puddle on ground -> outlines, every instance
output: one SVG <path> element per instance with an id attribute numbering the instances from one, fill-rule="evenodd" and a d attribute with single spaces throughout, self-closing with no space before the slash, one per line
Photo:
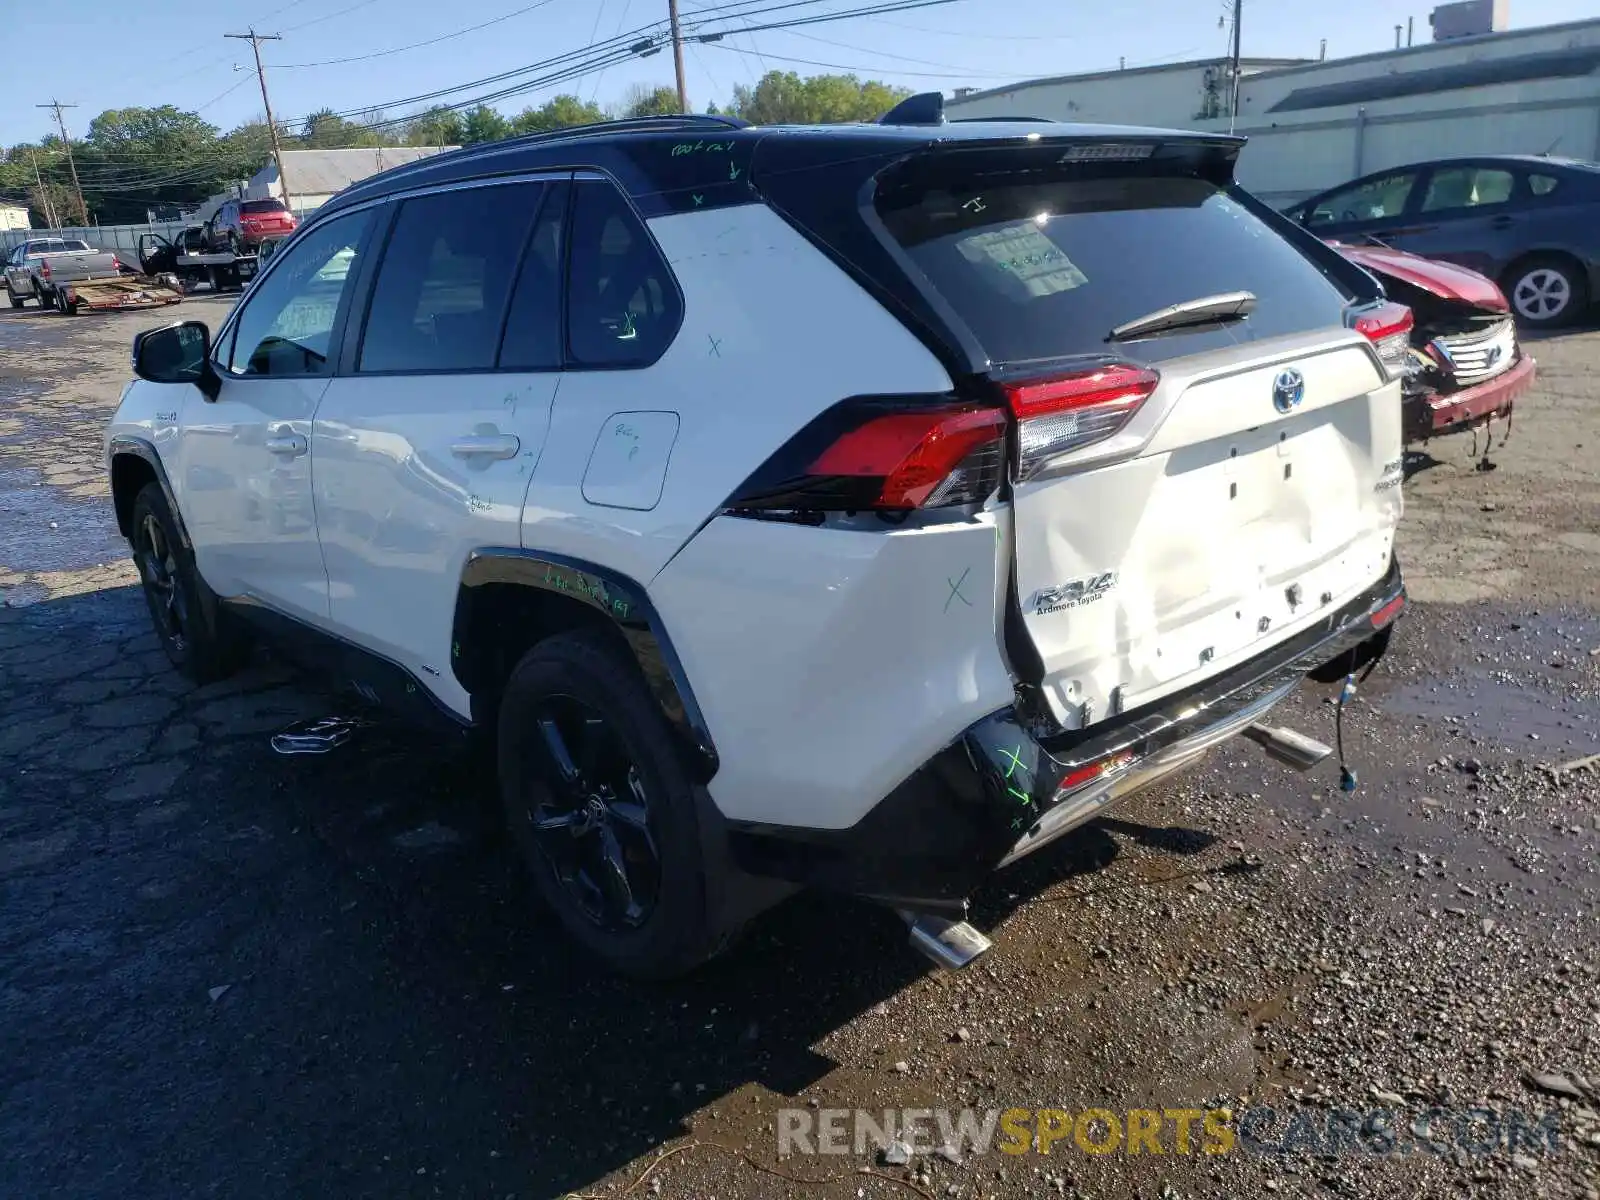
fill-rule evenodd
<path id="1" fill-rule="evenodd" d="M 1536 746 L 1541 757 L 1563 758 L 1600 752 L 1600 658 L 1593 652 L 1600 647 L 1600 623 L 1593 615 L 1541 614 L 1474 631 L 1476 636 L 1458 643 L 1480 658 L 1477 663 L 1461 663 L 1433 677 L 1398 688 L 1377 703 L 1384 710 L 1452 726 L 1463 733 L 1527 751 Z"/>
<path id="2" fill-rule="evenodd" d="M 1570 750 L 1577 754 L 1600 752 L 1600 724 L 1592 701 L 1575 702 L 1540 689 L 1506 682 L 1497 672 L 1465 673 L 1447 680 L 1411 685 L 1387 695 L 1379 706 L 1385 710 L 1456 726 L 1468 734 L 1525 750 L 1534 743 L 1551 755 Z"/>

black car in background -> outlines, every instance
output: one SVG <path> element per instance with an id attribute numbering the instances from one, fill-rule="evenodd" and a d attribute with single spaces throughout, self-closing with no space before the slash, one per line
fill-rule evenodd
<path id="1" fill-rule="evenodd" d="M 1499 281 L 1522 324 L 1546 328 L 1577 320 L 1600 295 L 1600 164 L 1536 156 L 1483 156 L 1421 163 L 1382 171 L 1317 195 L 1287 210 L 1287 215 L 1326 240 L 1357 242 L 1368 239 L 1421 256 L 1457 263 Z"/>

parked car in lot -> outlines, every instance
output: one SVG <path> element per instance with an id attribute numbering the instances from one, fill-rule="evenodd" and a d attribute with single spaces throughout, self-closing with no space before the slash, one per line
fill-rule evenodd
<path id="1" fill-rule="evenodd" d="M 1322 237 L 1351 243 L 1371 238 L 1396 249 L 1465 266 L 1500 283 L 1518 319 L 1528 326 L 1558 326 L 1578 319 L 1600 295 L 1600 164 L 1532 156 L 1493 156 L 1434 161 L 1382 171 L 1315 196 L 1288 210 L 1291 217 Z"/>
<path id="2" fill-rule="evenodd" d="M 259 200 L 227 200 L 205 225 L 205 248 L 207 252 L 229 251 L 239 253 L 256 248 L 264 238 L 286 236 L 298 226 L 298 220 L 279 199 Z"/>
<path id="3" fill-rule="evenodd" d="M 124 271 L 115 253 L 95 249 L 79 239 L 50 238 L 24 242 L 12 250 L 6 261 L 5 285 L 10 305 L 13 309 L 22 308 L 28 299 L 35 299 L 41 308 L 61 305 L 62 288 L 66 285 L 117 278 Z"/>
<path id="4" fill-rule="evenodd" d="M 1402 378 L 1405 437 L 1410 443 L 1511 416 L 1515 401 L 1533 385 L 1537 365 L 1519 341 L 1507 298 L 1493 280 L 1466 268 L 1375 245 L 1348 245 L 1331 243 L 1347 257 L 1380 278 L 1389 296 L 1412 309 L 1411 351 Z"/>
<path id="5" fill-rule="evenodd" d="M 115 506 L 166 655 L 196 681 L 232 672 L 253 630 L 350 680 L 367 699 L 495 740 L 505 816 L 543 897 L 572 938 L 616 970 L 648 976 L 681 972 L 715 952 L 747 918 L 802 885 L 856 893 L 901 911 L 919 948 L 945 965 L 964 965 L 988 944 L 962 917 L 981 881 L 1238 734 L 1303 770 L 1333 752 L 1263 720 L 1305 678 L 1339 680 L 1380 657 L 1406 599 L 1393 542 L 1401 507 L 1401 389 L 1412 317 L 1355 264 L 1233 185 L 1241 138 L 1047 123 L 913 123 L 902 107 L 874 126 L 763 129 L 723 117 L 671 117 L 607 123 L 448 153 L 364 179 L 325 205 L 276 254 L 217 331 L 192 321 L 143 334 L 105 445 Z"/>

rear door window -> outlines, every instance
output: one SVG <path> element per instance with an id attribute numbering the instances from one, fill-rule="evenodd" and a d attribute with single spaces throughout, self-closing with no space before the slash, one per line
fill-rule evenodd
<path id="1" fill-rule="evenodd" d="M 1257 339 L 1340 325 L 1347 297 L 1312 262 L 1225 189 L 1200 178 L 1145 175 L 1102 168 L 1081 170 L 1052 180 L 1029 175 L 959 179 L 879 195 L 878 210 L 885 226 L 938 296 L 962 318 L 992 361 L 1006 363 L 1083 354 L 1120 353 L 1155 361 Z M 1110 341 L 1110 330 L 1174 304 L 1241 290 L 1256 296 L 1256 308 L 1245 320 L 1120 342 Z"/>
<path id="2" fill-rule="evenodd" d="M 562 302 L 562 257 L 569 185 L 561 182 L 550 188 L 525 252 L 510 304 L 499 361 L 501 368 L 528 370 L 558 369 L 562 364 L 561 312 Z"/>
<path id="3" fill-rule="evenodd" d="M 1421 207 L 1423 213 L 1445 213 L 1509 204 L 1516 179 L 1511 172 L 1502 169 L 1462 166 L 1436 168 L 1431 174 Z"/>
<path id="4" fill-rule="evenodd" d="M 612 184 L 597 179 L 575 183 L 568 274 L 569 345 L 571 365 L 578 367 L 631 367 L 648 365 L 660 357 L 675 336 L 682 317 L 682 305 L 672 273 L 637 214 Z"/>
<path id="5" fill-rule="evenodd" d="M 361 346 L 359 372 L 490 370 L 494 365 L 514 275 L 545 190 L 541 183 L 477 187 L 422 196 L 403 202 L 380 267 Z"/>

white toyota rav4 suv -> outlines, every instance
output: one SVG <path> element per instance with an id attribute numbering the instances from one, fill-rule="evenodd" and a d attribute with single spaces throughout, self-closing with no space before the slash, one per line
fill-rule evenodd
<path id="1" fill-rule="evenodd" d="M 227 674 L 259 631 L 384 703 L 453 728 L 493 732 L 507 817 L 551 908 L 571 935 L 617 971 L 660 976 L 693 967 L 751 915 L 802 885 L 841 890 L 900 909 L 924 952 L 954 965 L 986 945 L 964 920 L 967 898 L 984 878 L 1241 731 L 1302 767 L 1329 751 L 1259 719 L 1306 675 L 1332 681 L 1377 659 L 1406 599 L 1391 545 L 1400 511 L 1400 387 L 1410 317 L 1364 272 L 1232 184 L 1240 140 L 1207 134 L 1022 122 L 951 123 L 913 103 L 875 125 L 767 129 L 711 117 L 625 121 L 469 148 L 382 173 L 345 191 L 303 223 L 215 333 L 192 321 L 144 334 L 106 446 L 116 508 L 171 661 L 197 681 Z"/>

